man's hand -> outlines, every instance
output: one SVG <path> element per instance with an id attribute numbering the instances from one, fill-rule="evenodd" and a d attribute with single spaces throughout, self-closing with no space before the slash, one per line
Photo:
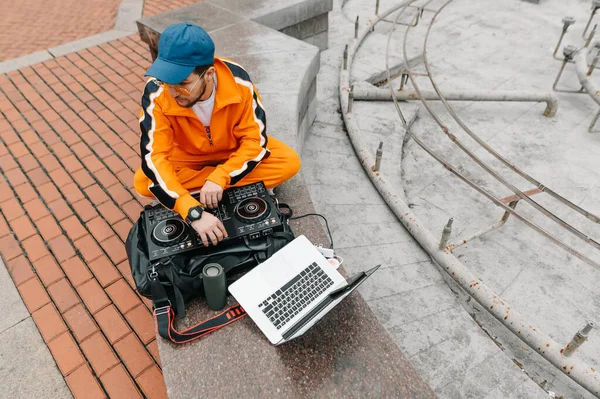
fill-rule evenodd
<path id="1" fill-rule="evenodd" d="M 217 184 L 209 180 L 207 180 L 202 188 L 200 192 L 200 202 L 208 207 L 212 209 L 217 208 L 218 204 L 222 198 L 223 188 Z"/>
<path id="2" fill-rule="evenodd" d="M 192 222 L 191 226 L 196 230 L 200 237 L 204 246 L 207 247 L 209 244 L 209 240 L 213 245 L 217 245 L 221 241 L 228 235 L 220 219 L 208 212 L 203 212 L 200 219 Z"/>

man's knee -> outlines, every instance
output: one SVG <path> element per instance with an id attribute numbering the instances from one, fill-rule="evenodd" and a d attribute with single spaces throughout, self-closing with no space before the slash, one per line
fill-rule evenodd
<path id="1" fill-rule="evenodd" d="M 291 150 L 287 155 L 284 163 L 284 171 L 283 182 L 288 180 L 297 174 L 301 166 L 301 162 L 299 157 L 295 151 Z"/>

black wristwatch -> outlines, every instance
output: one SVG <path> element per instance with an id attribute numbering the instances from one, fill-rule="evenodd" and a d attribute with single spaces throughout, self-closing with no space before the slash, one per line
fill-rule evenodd
<path id="1" fill-rule="evenodd" d="M 198 205 L 193 207 L 189 209 L 188 214 L 186 220 L 187 223 L 190 224 L 195 221 L 200 220 L 201 217 L 203 212 L 204 212 L 204 208 L 202 206 Z"/>

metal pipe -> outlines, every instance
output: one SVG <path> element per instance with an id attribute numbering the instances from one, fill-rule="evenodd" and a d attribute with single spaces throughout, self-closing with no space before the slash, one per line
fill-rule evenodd
<path id="1" fill-rule="evenodd" d="M 403 92 L 406 83 L 407 75 L 406 73 L 402 73 L 400 79 L 400 84 L 399 91 Z M 388 90 L 386 89 L 385 91 L 387 92 Z"/>
<path id="2" fill-rule="evenodd" d="M 582 85 L 586 91 L 594 101 L 600 105 L 600 92 L 597 90 L 600 90 L 591 80 L 587 73 L 589 69 L 587 65 L 587 57 L 589 52 L 589 48 L 583 48 L 582 50 L 576 51 L 573 58 L 575 62 L 576 68 L 576 72 Z M 592 48 L 596 47 L 599 44 L 596 42 Z"/>
<path id="3" fill-rule="evenodd" d="M 346 45 L 344 50 L 343 57 L 343 69 L 345 70 L 347 69 L 348 53 L 348 45 Z"/>
<path id="4" fill-rule="evenodd" d="M 421 6 L 414 6 L 412 5 L 408 7 L 412 8 L 416 8 L 420 10 L 421 10 L 421 17 L 423 16 L 423 12 L 426 11 L 434 13 L 438 12 L 437 11 L 437 10 L 424 7 L 428 4 L 432 2 L 432 0 L 428 1 L 423 5 Z"/>
<path id="5" fill-rule="evenodd" d="M 447 244 L 449 238 L 452 231 L 453 218 L 450 218 L 447 223 L 443 230 L 438 249 L 443 251 Z"/>
<path id="6" fill-rule="evenodd" d="M 571 370 L 568 376 L 594 395 L 600 395 L 600 374 L 578 358 L 566 360 L 560 353 L 561 345 L 536 328 L 479 280 L 451 253 L 439 250 L 437 240 L 423 225 L 407 204 L 403 190 L 396 191 L 383 174 L 373 172 L 371 167 L 373 163 L 366 144 L 361 136 L 357 121 L 351 113 L 342 114 L 350 138 L 360 162 L 382 197 L 406 228 L 448 275 L 495 317 L 528 345 L 535 349 L 543 357 L 565 374 L 567 369 Z M 350 83 L 350 73 L 344 69 L 340 74 L 339 94 L 342 110 L 347 106 Z M 358 48 L 372 27 L 367 27 L 351 45 L 349 49 L 349 57 L 352 62 Z M 409 0 L 372 19 L 373 26 L 385 17 L 401 8 L 405 8 L 416 0 Z M 409 126 L 400 111 L 399 115 L 405 126 Z M 390 67 L 386 53 L 386 67 Z M 392 28 L 388 41 L 388 50 L 391 36 Z M 399 109 L 398 103 L 394 104 Z"/>
<path id="7" fill-rule="evenodd" d="M 588 47 L 596 32 L 597 27 L 597 23 L 592 30 L 590 34 L 585 43 L 584 47 Z"/>
<path id="8" fill-rule="evenodd" d="M 469 242 L 474 239 L 490 232 L 504 225 L 507 221 L 510 215 L 510 212 L 505 212 L 500 220 L 487 228 L 472 235 L 465 239 L 459 240 L 455 243 L 450 245 L 449 249 L 452 250 L 456 248 Z M 508 206 L 514 210 L 520 200 L 519 196 L 514 195 L 507 197 L 500 200 L 504 203 L 508 203 Z M 523 193 L 529 196 L 538 194 L 542 192 L 539 188 L 534 188 Z"/>
<path id="9" fill-rule="evenodd" d="M 588 68 L 587 76 L 591 76 L 591 75 L 596 67 L 596 65 L 600 59 L 600 52 L 598 52 L 598 53 L 594 58 L 591 64 L 589 70 Z"/>
<path id="10" fill-rule="evenodd" d="M 431 83 L 435 91 L 438 95 L 451 116 L 466 133 L 489 153 L 519 175 L 552 197 L 579 213 L 583 215 L 590 220 L 596 223 L 600 223 L 600 218 L 592 213 L 587 211 L 544 185 L 539 181 L 522 170 L 510 162 L 490 146 L 470 129 L 461 119 L 456 113 L 452 107 L 445 99 L 432 75 L 427 58 L 427 45 L 430 31 L 435 19 L 434 17 L 428 29 L 423 49 L 423 54 L 424 64 Z M 569 47 L 568 51 L 565 47 L 565 55 L 570 57 L 573 53 Z M 595 43 L 593 47 L 597 47 Z"/>
<path id="11" fill-rule="evenodd" d="M 570 372 L 568 376 L 595 395 L 600 394 L 600 377 L 596 371 L 577 358 L 564 365 L 564 357 L 560 356 L 558 344 L 530 324 L 487 287 L 477 279 L 451 254 L 437 249 L 437 242 L 430 232 L 423 228 L 421 224 L 406 203 L 403 190 L 396 193 L 383 174 L 373 172 L 371 167 L 372 163 L 366 145 L 362 139 L 356 119 L 351 113 L 343 113 L 343 118 L 353 145 L 363 167 L 382 196 L 407 229 L 442 267 L 456 281 L 492 314 L 526 343 L 536 350 L 545 358 L 563 372 L 569 367 Z M 349 70 L 343 69 L 340 74 L 340 100 L 342 109 L 347 107 L 350 82 Z M 361 33 L 357 39 L 350 44 L 349 51 L 350 62 L 353 60 L 358 48 L 372 27 L 368 26 Z M 370 24 L 374 25 L 389 14 L 416 1 L 410 0 L 405 3 L 395 7 L 373 20 Z M 395 100 L 395 106 L 400 112 L 398 113 L 406 128 L 407 124 Z M 389 76 L 388 54 L 386 52 L 386 67 Z M 392 29 L 388 38 L 388 49 L 391 36 Z"/>
<path id="12" fill-rule="evenodd" d="M 573 59 L 573 56 L 577 49 L 574 45 L 569 45 L 564 47 L 563 51 L 564 59 L 563 57 L 563 62 L 555 80 L 552 87 L 554 91 L 558 91 L 557 89 L 557 85 L 563 72 L 565 68 L 567 63 Z"/>
<path id="13" fill-rule="evenodd" d="M 382 21 L 397 24 L 406 26 L 415 27 L 418 25 L 420 17 L 422 16 L 423 12 L 423 7 L 411 6 L 417 8 L 417 13 L 414 22 L 409 23 L 399 22 L 388 20 L 384 18 L 381 19 Z M 427 11 L 431 11 L 435 12 L 435 10 L 429 10 Z M 431 2 L 430 0 L 427 4 Z"/>
<path id="14" fill-rule="evenodd" d="M 563 28 L 560 37 L 553 54 L 555 56 L 566 33 L 570 25 L 574 24 L 576 20 L 572 17 L 566 17 L 562 20 L 563 24 Z"/>
<path id="15" fill-rule="evenodd" d="M 349 94 L 348 107 L 347 111 L 348 113 L 352 112 L 353 102 L 354 96 L 353 92 L 354 88 L 354 86 L 351 86 Z"/>
<path id="16" fill-rule="evenodd" d="M 595 125 L 600 117 L 600 109 L 596 114 L 591 123 L 589 127 L 588 128 L 588 132 L 591 133 Z"/>
<path id="17" fill-rule="evenodd" d="M 570 342 L 562 351 L 563 356 L 568 357 L 572 355 L 587 339 L 589 332 L 595 327 L 595 323 L 592 321 L 588 321 L 586 325 L 580 330 L 576 333 Z"/>
<path id="18" fill-rule="evenodd" d="M 380 141 L 379 146 L 376 152 L 376 155 L 375 164 L 373 168 L 373 171 L 378 172 L 380 169 L 383 151 L 383 141 Z"/>
<path id="19" fill-rule="evenodd" d="M 551 117 L 556 114 L 558 107 L 558 98 L 554 93 L 533 92 L 499 91 L 481 91 L 469 90 L 471 91 L 449 92 L 444 93 L 444 98 L 449 101 L 475 101 L 498 102 L 546 102 L 546 108 L 544 111 L 544 116 Z M 361 85 L 355 88 L 354 95 L 354 100 L 380 101 L 391 100 L 392 96 L 389 89 Z M 418 94 L 414 91 L 404 91 L 403 79 L 401 77 L 401 84 L 400 91 L 396 92 L 396 99 L 400 101 L 419 100 Z M 441 100 L 438 94 L 432 91 L 421 91 L 421 95 L 427 100 Z"/>
<path id="20" fill-rule="evenodd" d="M 473 152 L 468 149 L 449 129 L 433 111 L 426 100 L 420 94 L 420 90 L 414 78 L 411 73 L 411 69 L 407 64 L 407 71 L 415 90 L 419 96 L 423 105 L 442 130 L 460 149 L 489 174 L 537 210 L 548 217 L 553 221 L 580 239 L 596 249 L 600 249 L 600 243 L 595 240 L 573 226 L 569 224 L 521 191 L 495 171 L 486 163 Z M 539 232 L 564 249 L 595 267 L 600 269 L 600 264 L 583 254 L 564 242 L 558 239 L 537 225 L 528 220 L 500 202 L 503 206 L 530 227 Z M 478 191 L 483 194 L 498 205 L 498 199 L 488 193 L 482 188 L 465 178 L 460 177 L 466 182 Z M 425 36 L 423 55 L 425 65 L 428 66 L 426 50 L 429 34 L 438 14 L 435 14 Z M 403 56 L 408 65 L 407 39 L 411 28 L 407 26 L 403 44 Z M 452 0 L 448 0 L 440 9 L 438 13 L 442 11 Z M 570 57 L 572 52 L 565 50 L 565 57 Z M 446 167 L 446 162 L 442 162 Z"/>
<path id="21" fill-rule="evenodd" d="M 576 68 L 576 72 L 583 87 L 588 94 L 596 103 L 600 105 L 600 94 L 598 90 L 600 90 L 590 79 L 590 72 L 600 57 L 600 53 L 595 57 L 590 68 L 587 67 L 587 57 L 590 51 L 590 48 L 583 48 L 575 53 L 574 57 Z M 594 117 L 588 129 L 588 133 L 592 133 L 594 127 L 600 116 L 600 109 Z M 595 48 L 600 46 L 600 42 L 595 42 L 591 48 Z"/>
<path id="22" fill-rule="evenodd" d="M 485 229 L 475 233 L 468 237 L 464 239 L 456 241 L 456 242 L 445 247 L 444 248 L 450 251 L 452 251 L 458 247 L 463 245 L 471 241 L 476 238 L 484 235 L 503 226 L 506 223 L 510 216 L 510 212 L 505 211 L 503 215 L 500 220 Z M 513 201 L 507 205 L 513 209 L 515 209 L 518 201 Z"/>
<path id="23" fill-rule="evenodd" d="M 585 39 L 586 34 L 589 27 L 591 23 L 593 18 L 597 11 L 600 6 L 600 5 L 597 0 L 593 0 L 592 10 L 589 18 L 585 28 L 582 34 L 582 37 Z"/>

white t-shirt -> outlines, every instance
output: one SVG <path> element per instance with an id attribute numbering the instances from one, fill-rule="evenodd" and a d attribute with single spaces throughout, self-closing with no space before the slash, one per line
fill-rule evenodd
<path id="1" fill-rule="evenodd" d="M 214 107 L 217 82 L 217 77 L 214 73 L 214 83 L 212 92 L 210 96 L 207 100 L 202 101 L 198 101 L 192 108 L 195 113 L 199 119 L 205 127 L 209 128 Z"/>

